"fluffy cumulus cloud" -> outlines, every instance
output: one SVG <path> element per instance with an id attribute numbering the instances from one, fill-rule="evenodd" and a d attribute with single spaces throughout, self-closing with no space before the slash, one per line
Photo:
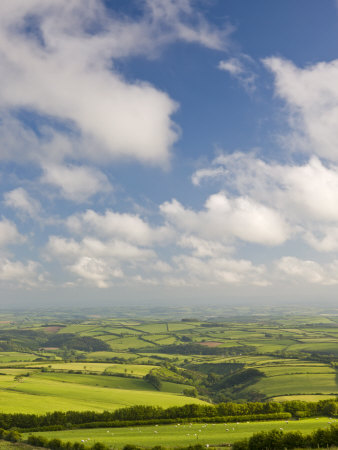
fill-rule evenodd
<path id="1" fill-rule="evenodd" d="M 87 256 L 82 257 L 69 267 L 70 270 L 81 278 L 93 283 L 99 288 L 106 288 L 110 286 L 110 282 L 112 278 L 120 277 L 124 276 L 122 272 L 119 268 L 113 268 L 107 264 L 104 260 L 91 257 Z"/>
<path id="2" fill-rule="evenodd" d="M 297 151 L 301 150 L 308 153 L 314 153 L 319 156 L 334 161 L 338 161 L 338 87 L 336 82 L 338 74 L 338 60 L 327 62 L 322 62 L 303 68 L 299 68 L 289 61 L 275 57 L 264 59 L 264 64 L 273 74 L 275 78 L 275 90 L 277 95 L 287 103 L 289 117 L 289 123 L 293 132 L 286 141 L 287 145 Z"/>
<path id="3" fill-rule="evenodd" d="M 111 210 L 106 210 L 104 214 L 99 214 L 93 210 L 88 210 L 84 213 L 71 216 L 67 220 L 67 225 L 70 230 L 76 233 L 93 233 L 102 237 L 109 238 L 115 237 L 139 245 L 148 245 L 152 243 L 170 242 L 174 237 L 174 232 L 169 226 L 165 225 L 157 227 L 150 226 L 149 223 L 137 215 L 133 214 L 121 213 L 115 212 Z"/>
<path id="4" fill-rule="evenodd" d="M 81 238 L 66 238 L 58 236 L 50 236 L 45 252 L 46 259 L 57 259 L 64 265 L 67 271 L 76 274 L 79 278 L 79 280 L 96 286 L 100 288 L 105 288 L 110 286 L 120 279 L 126 278 L 124 272 L 126 272 L 128 277 L 132 277 L 135 272 L 142 271 L 142 267 L 146 264 L 154 265 L 157 259 L 155 251 L 151 248 L 135 245 L 125 240 L 123 240 L 117 235 L 104 238 L 95 237 L 93 234 L 87 234 Z"/>
<path id="5" fill-rule="evenodd" d="M 248 197 L 241 197 L 229 198 L 225 192 L 220 192 L 209 197 L 206 202 L 203 210 L 197 212 L 183 207 L 177 200 L 165 203 L 161 206 L 161 210 L 167 219 L 184 232 L 189 232 L 208 239 L 217 240 L 221 242 L 228 242 L 235 238 L 247 242 L 269 245 L 280 245 L 288 238 L 289 232 L 288 225 L 276 211 Z"/>
<path id="6" fill-rule="evenodd" d="M 314 156 L 302 165 L 292 164 L 282 164 L 264 161 L 253 154 L 249 155 L 238 152 L 231 155 L 220 155 L 213 162 L 210 167 L 198 170 L 192 177 L 193 183 L 198 185 L 207 180 L 219 183 L 238 192 L 241 196 L 248 195 L 256 201 L 274 210 L 288 222 L 293 235 L 299 235 L 316 250 L 323 251 L 334 251 L 337 247 L 337 237 L 338 215 L 337 211 L 338 197 L 338 168 L 335 163 L 325 163 Z M 231 179 L 231 186 L 228 184 Z"/>
<path id="7" fill-rule="evenodd" d="M 20 244 L 25 241 L 25 237 L 18 232 L 16 225 L 12 222 L 5 218 L 3 218 L 0 222 L 0 248 L 15 244 Z"/>
<path id="8" fill-rule="evenodd" d="M 324 285 L 334 285 L 338 284 L 338 278 L 337 273 L 338 265 L 338 261 L 334 259 L 331 263 L 321 264 L 312 260 L 304 260 L 294 257 L 284 257 L 276 262 L 276 267 L 279 278 L 291 280 L 296 283 L 305 283 Z"/>
<path id="9" fill-rule="evenodd" d="M 0 61 L 2 69 L 0 76 L 0 110 L 26 109 L 59 121 L 79 139 L 84 141 L 85 150 L 79 155 L 73 145 L 69 150 L 73 153 L 72 157 L 107 160 L 119 158 L 133 158 L 149 164 L 167 164 L 171 147 L 179 135 L 171 117 L 178 105 L 165 93 L 145 82 L 125 80 L 114 68 L 114 60 L 124 57 L 154 54 L 160 47 L 176 40 L 195 42 L 210 48 L 220 49 L 225 46 L 230 29 L 220 30 L 214 28 L 192 8 L 188 0 L 180 1 L 147 0 L 143 17 L 136 21 L 118 16 L 106 8 L 101 0 L 75 0 L 70 2 L 66 0 L 35 0 L 28 2 L 20 0 L 0 4 Z"/>
<path id="10" fill-rule="evenodd" d="M 6 205 L 24 214 L 32 217 L 36 217 L 40 210 L 40 206 L 39 202 L 30 196 L 28 192 L 24 189 L 20 187 L 8 192 L 4 193 L 4 201 Z"/>
<path id="11" fill-rule="evenodd" d="M 13 261 L 5 257 L 0 257 L 0 281 L 4 284 L 13 287 L 31 288 L 43 285 L 45 285 L 44 275 L 40 273 L 38 262 L 30 261 L 26 263 L 19 261 Z"/>
<path id="12" fill-rule="evenodd" d="M 198 286 L 206 284 L 213 285 L 248 285 L 265 286 L 270 283 L 266 278 L 266 269 L 264 265 L 254 265 L 250 260 L 217 257 L 207 258 L 201 258 L 190 255 L 178 255 L 174 258 L 174 262 L 177 269 L 175 277 L 169 277 L 167 281 L 172 284 L 176 284 Z"/>
<path id="13" fill-rule="evenodd" d="M 111 187 L 106 176 L 95 168 L 82 166 L 69 166 L 54 164 L 48 164 L 43 167 L 43 175 L 41 179 L 42 182 L 57 187 L 61 192 L 63 197 L 78 202 L 82 202 L 100 192 L 110 191 Z"/>
<path id="14" fill-rule="evenodd" d="M 197 286 L 201 284 L 226 285 L 252 284 L 261 286 L 267 284 L 265 265 L 255 265 L 251 261 L 230 256 L 235 250 L 229 245 L 230 235 L 221 237 L 223 223 L 213 224 L 214 216 L 207 217 L 201 222 L 197 213 L 191 213 L 196 216 L 190 221 L 181 216 L 179 220 L 168 213 L 172 204 L 163 204 L 162 211 L 165 223 L 156 227 L 150 225 L 148 219 L 143 219 L 136 215 L 118 213 L 108 210 L 103 215 L 89 209 L 85 213 L 70 216 L 64 224 L 73 237 L 50 236 L 45 252 L 46 260 L 58 259 L 67 273 L 77 275 L 78 281 L 104 288 L 117 284 L 138 283 L 156 285 Z M 160 254 L 163 250 L 173 252 L 173 256 L 163 261 Z M 202 229 L 207 221 L 211 228 L 207 231 Z M 223 215 L 217 219 L 224 221 Z M 208 199 L 210 205 L 212 200 Z M 266 240 L 272 239 L 268 236 Z"/>

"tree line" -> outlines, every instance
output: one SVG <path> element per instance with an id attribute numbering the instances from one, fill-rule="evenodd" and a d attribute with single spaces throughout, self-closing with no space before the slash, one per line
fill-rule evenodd
<path id="1" fill-rule="evenodd" d="M 264 431 L 253 434 L 250 438 L 235 442 L 232 447 L 233 450 L 276 450 L 310 448 L 330 448 L 338 444 L 338 426 L 332 425 L 326 429 L 318 429 L 307 435 L 303 435 L 300 431 L 285 432 L 282 430 L 272 430 L 268 432 L 264 432 Z"/>
<path id="2" fill-rule="evenodd" d="M 35 429 L 54 426 L 65 428 L 75 425 L 118 422 L 121 427 L 125 421 L 144 421 L 144 425 L 148 421 L 154 420 L 185 419 L 216 420 L 216 418 L 231 420 L 237 420 L 244 416 L 247 420 L 257 420 L 261 417 L 270 415 L 274 418 L 295 417 L 295 418 L 317 416 L 334 416 L 338 414 L 338 399 L 315 402 L 292 401 L 280 403 L 276 402 L 251 402 L 239 404 L 230 402 L 213 405 L 197 404 L 190 404 L 165 408 L 154 406 L 137 405 L 112 411 L 97 412 L 93 411 L 69 411 L 63 412 L 59 411 L 51 412 L 42 415 L 18 413 L 0 413 L 0 427 L 7 430 L 15 427 L 21 429 Z"/>
<path id="3" fill-rule="evenodd" d="M 232 450 L 287 450 L 306 448 L 328 448 L 338 444 L 338 425 L 332 425 L 326 429 L 318 429 L 310 434 L 304 435 L 298 431 L 285 432 L 282 430 L 275 429 L 267 432 L 262 431 L 254 434 L 249 438 L 243 439 L 232 444 Z M 55 438 L 49 440 L 42 436 L 31 435 L 27 438 L 26 443 L 35 447 L 47 448 L 53 450 L 107 450 L 110 448 L 98 441 L 89 447 L 79 442 L 63 442 L 59 439 Z M 15 442 L 23 441 L 21 434 L 13 430 L 7 431 L 0 428 L 0 438 L 8 441 Z M 202 444 L 198 444 L 185 447 L 176 447 L 176 450 L 201 450 L 205 448 Z M 142 448 L 131 444 L 126 444 L 122 450 L 142 450 Z M 160 446 L 156 446 L 149 450 L 165 450 L 165 447 Z"/>

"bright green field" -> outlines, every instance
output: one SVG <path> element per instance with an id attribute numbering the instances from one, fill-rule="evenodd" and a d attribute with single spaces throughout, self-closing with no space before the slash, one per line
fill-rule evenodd
<path id="1" fill-rule="evenodd" d="M 33 378 L 45 380 L 50 380 L 65 383 L 72 383 L 89 386 L 96 386 L 108 388 L 134 390 L 150 391 L 159 392 L 151 385 L 142 379 L 138 379 L 125 377 L 97 375 L 86 375 L 62 373 L 36 373 Z M 161 392 L 181 394 L 185 388 L 191 388 L 192 386 L 168 382 L 161 382 Z"/>
<path id="2" fill-rule="evenodd" d="M 258 382 L 251 386 L 251 388 L 265 393 L 269 397 L 273 397 L 291 394 L 315 394 L 319 393 L 324 394 L 333 394 L 338 393 L 338 389 L 336 381 L 336 377 L 335 373 L 329 374 L 321 373 L 316 375 L 310 374 L 299 374 L 275 376 L 260 379 Z"/>
<path id="3" fill-rule="evenodd" d="M 38 355 L 34 354 L 27 353 L 13 352 L 1 352 L 0 355 L 0 364 L 11 362 L 26 361 L 32 361 L 36 359 Z"/>
<path id="4" fill-rule="evenodd" d="M 323 364 L 322 366 L 314 366 L 300 365 L 302 364 L 297 365 L 293 365 L 265 366 L 261 367 L 261 369 L 268 377 L 283 375 L 306 374 L 311 374 L 312 376 L 316 374 L 334 374 L 334 376 L 336 372 L 333 368 Z"/>
<path id="5" fill-rule="evenodd" d="M 213 445 L 218 445 L 226 443 L 231 443 L 244 438 L 249 437 L 256 432 L 282 428 L 285 431 L 293 431 L 298 430 L 305 433 L 309 433 L 316 429 L 328 427 L 328 419 L 319 418 L 321 419 L 310 419 L 298 421 L 289 421 L 289 423 L 282 421 L 231 424 L 178 424 L 154 426 L 122 428 L 112 428 L 73 430 L 69 430 L 56 432 L 33 433 L 35 434 L 42 435 L 49 439 L 58 438 L 64 441 L 79 441 L 84 440 L 86 445 L 93 445 L 95 441 L 99 441 L 116 448 L 120 448 L 127 444 L 133 444 L 148 447 L 157 445 L 178 446 L 186 446 L 197 443 Z"/>
<path id="6" fill-rule="evenodd" d="M 153 390 L 151 386 L 146 391 L 146 384 L 141 380 L 113 377 L 88 376 L 86 380 L 80 375 L 73 378 L 67 374 L 39 374 L 28 377 L 24 377 L 20 382 L 14 380 L 14 376 L 0 376 L 0 398 L 1 412 L 42 413 L 57 410 L 92 410 L 96 411 L 111 410 L 138 404 L 149 405 L 156 405 L 166 407 L 191 403 L 204 403 L 200 400 L 180 395 L 182 387 L 171 383 L 165 383 L 164 388 L 171 392 L 161 392 Z"/>
<path id="7" fill-rule="evenodd" d="M 295 400 L 311 402 L 316 402 L 322 400 L 331 399 L 335 399 L 337 395 L 323 395 L 319 394 L 317 395 L 298 395 L 282 396 L 271 398 L 273 399 L 270 400 L 279 402 Z"/>
<path id="8" fill-rule="evenodd" d="M 95 361 L 96 360 L 102 360 L 115 357 L 126 358 L 130 358 L 135 357 L 137 356 L 130 352 L 129 351 L 127 355 L 125 352 L 117 352 L 100 351 L 96 352 L 91 352 L 87 354 L 87 358 Z"/>
<path id="9" fill-rule="evenodd" d="M 158 366 L 147 365 L 127 364 L 94 363 L 89 363 L 85 362 L 83 363 L 49 363 L 43 364 L 39 363 L 39 367 L 47 367 L 51 366 L 52 369 L 83 371 L 101 373 L 104 371 L 111 373 L 131 373 L 135 376 L 143 377 L 145 375 L 150 372 L 150 370 Z"/>
<path id="10" fill-rule="evenodd" d="M 296 344 L 289 347 L 289 350 L 295 351 L 296 350 L 311 351 L 326 352 L 330 354 L 332 353 L 333 354 L 338 355 L 338 343 L 336 342 L 334 343 L 322 343 L 300 344 Z"/>

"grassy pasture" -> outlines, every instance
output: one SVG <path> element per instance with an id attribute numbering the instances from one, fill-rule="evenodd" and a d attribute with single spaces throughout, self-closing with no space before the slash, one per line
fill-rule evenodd
<path id="1" fill-rule="evenodd" d="M 129 337 L 120 338 L 105 340 L 107 344 L 109 344 L 113 351 L 118 350 L 116 351 L 123 350 L 127 350 L 130 348 L 140 348 L 148 346 L 155 345 L 155 344 L 151 342 L 151 338 L 151 336 L 149 340 L 150 342 L 146 342 L 140 339 L 136 336 L 133 336 Z"/>
<path id="2" fill-rule="evenodd" d="M 68 370 L 83 371 L 101 373 L 106 370 L 109 373 L 131 373 L 135 376 L 143 377 L 153 369 L 158 367 L 151 365 L 125 364 L 98 363 L 93 363 L 83 362 L 81 363 L 49 363 L 43 364 L 39 363 L 39 367 L 47 367 L 51 366 L 51 369 L 60 370 Z"/>
<path id="3" fill-rule="evenodd" d="M 272 398 L 271 400 L 279 402 L 295 400 L 301 401 L 312 402 L 316 402 L 321 400 L 334 399 L 336 398 L 336 395 L 326 395 L 318 394 L 316 395 L 296 395 L 280 396 Z"/>
<path id="4" fill-rule="evenodd" d="M 289 350 L 298 351 L 306 351 L 311 352 L 315 351 L 323 353 L 327 353 L 331 354 L 338 355 L 338 341 L 334 343 L 316 343 L 314 342 L 310 344 L 296 344 L 289 347 Z"/>
<path id="5" fill-rule="evenodd" d="M 305 374 L 335 374 L 335 370 L 333 368 L 326 365 L 318 366 L 312 366 L 308 365 L 308 366 L 299 365 L 293 364 L 295 365 L 265 366 L 261 367 L 261 370 L 269 377 L 282 375 Z"/>
<path id="6" fill-rule="evenodd" d="M 155 391 L 156 389 L 148 383 L 142 379 L 131 378 L 114 376 L 94 375 L 73 374 L 63 373 L 40 373 L 33 376 L 43 380 L 50 380 L 63 383 L 72 383 L 81 385 L 120 389 L 135 390 Z"/>
<path id="7" fill-rule="evenodd" d="M 169 345 L 174 344 L 178 341 L 177 340 L 174 336 L 168 336 L 164 335 L 161 339 L 156 339 L 158 340 L 154 341 L 156 344 L 157 345 Z"/>
<path id="8" fill-rule="evenodd" d="M 38 373 L 34 375 L 34 377 L 59 382 L 72 383 L 89 386 L 98 386 L 108 388 L 122 389 L 131 390 L 157 391 L 152 385 L 142 379 L 138 379 L 125 377 L 112 376 L 96 375 L 73 374 L 63 373 Z M 161 388 L 161 392 L 166 392 L 178 394 L 182 393 L 184 389 L 191 387 L 191 386 L 169 382 L 162 382 Z"/>
<path id="9" fill-rule="evenodd" d="M 81 430 L 68 430 L 55 432 L 33 433 L 45 436 L 47 439 L 58 438 L 64 441 L 70 441 L 72 442 L 84 440 L 84 444 L 90 446 L 99 441 L 115 448 L 122 448 L 126 443 L 147 447 L 158 445 L 169 446 L 187 446 L 193 444 L 199 443 L 204 445 L 209 444 L 210 446 L 231 443 L 244 438 L 249 437 L 256 432 L 282 428 L 286 431 L 293 431 L 298 430 L 304 433 L 309 433 L 318 428 L 325 428 L 329 426 L 328 419 L 311 419 L 296 421 L 289 421 L 289 423 L 282 421 L 247 423 L 211 424 L 196 423 L 190 424 L 177 424 L 140 427 L 91 429 Z"/>
<path id="10" fill-rule="evenodd" d="M 128 379 L 125 383 L 129 382 L 128 389 L 122 387 L 122 381 L 107 377 L 106 385 L 120 382 L 121 387 L 103 387 L 91 384 L 80 384 L 73 382 L 68 382 L 41 376 L 25 377 L 22 382 L 15 382 L 12 377 L 2 376 L 0 382 L 1 412 L 43 413 L 49 411 L 60 410 L 64 411 L 71 410 L 92 410 L 97 411 L 110 410 L 138 404 L 155 405 L 166 407 L 191 403 L 204 403 L 200 400 L 191 398 L 175 393 L 161 392 L 150 389 L 145 390 L 145 383 L 140 390 L 138 384 L 136 387 L 135 381 L 143 381 Z M 171 390 L 178 391 L 177 387 L 173 386 Z M 102 383 L 99 379 L 97 384 Z M 94 382 L 91 378 L 90 383 Z"/>
<path id="11" fill-rule="evenodd" d="M 127 352 L 116 352 L 110 351 L 112 352 L 106 351 L 100 351 L 96 352 L 93 352 L 87 353 L 87 358 L 91 360 L 99 360 L 99 361 L 116 357 L 119 358 L 138 358 L 136 357 L 138 356 L 131 352 L 125 353 Z"/>
<path id="12" fill-rule="evenodd" d="M 273 397 L 294 394 L 315 394 L 319 393 L 324 394 L 334 394 L 338 393 L 338 387 L 336 381 L 335 373 L 330 374 L 322 373 L 314 375 L 312 374 L 300 374 L 284 375 L 262 378 L 258 382 L 251 386 L 251 388 L 263 393 L 269 397 Z"/>
<path id="13" fill-rule="evenodd" d="M 78 334 L 95 329 L 98 327 L 94 324 L 72 324 L 63 328 L 58 332 L 59 334 L 70 333 Z"/>
<path id="14" fill-rule="evenodd" d="M 16 386 L 2 390 L 7 394 L 18 395 L 19 385 L 23 396 L 33 396 L 36 401 L 40 396 L 33 379 L 41 381 L 41 395 L 47 397 L 53 394 L 52 389 L 47 392 L 52 383 L 58 383 L 55 391 L 60 398 L 53 397 L 55 402 L 59 400 L 61 409 L 67 409 L 66 404 L 72 404 L 71 409 L 88 409 L 80 403 L 80 397 L 69 397 L 66 391 L 70 386 L 79 392 L 85 388 L 98 389 L 98 405 L 107 400 L 115 404 L 121 404 L 122 400 L 116 397 L 102 400 L 99 394 L 101 390 L 142 393 L 147 392 L 157 394 L 142 379 L 151 369 L 156 368 L 152 363 L 167 361 L 179 367 L 189 363 L 242 363 L 247 368 L 257 368 L 267 375 L 255 383 L 243 388 L 229 394 L 234 400 L 245 398 L 246 392 L 255 390 L 269 398 L 277 398 L 302 395 L 309 399 L 316 394 L 327 396 L 338 392 L 335 370 L 329 365 L 314 361 L 302 361 L 303 355 L 299 354 L 299 358 L 282 358 L 281 350 L 292 351 L 324 352 L 338 354 L 338 332 L 330 318 L 324 317 L 297 316 L 278 318 L 251 315 L 243 321 L 226 320 L 222 323 L 174 321 L 164 318 L 160 321 L 155 320 L 103 319 L 97 316 L 88 317 L 81 323 L 70 324 L 69 319 L 57 333 L 72 333 L 78 336 L 93 336 L 108 343 L 112 351 L 84 353 L 76 350 L 67 354 L 68 358 L 84 357 L 87 361 L 67 363 L 52 361 L 34 361 L 41 354 L 8 352 L 0 352 L 0 372 L 8 371 L 5 366 L 22 366 L 25 371 L 51 365 L 53 369 L 81 371 L 83 375 L 55 373 L 46 373 L 26 378 Z M 156 353 L 156 347 L 161 345 L 190 343 L 188 337 L 193 342 L 219 342 L 222 353 L 227 354 L 228 348 L 243 345 L 257 347 L 248 354 L 237 354 L 234 350 L 230 356 L 212 355 L 191 355 Z M 19 328 L 27 330 L 32 327 L 37 330 L 52 326 L 54 322 L 48 319 L 47 325 L 42 321 L 32 321 Z M 163 388 L 168 394 L 180 394 L 186 386 L 163 383 Z M 114 374 L 128 374 L 140 378 L 139 380 L 124 378 L 99 376 L 104 371 Z M 129 364 L 112 364 L 103 360 L 118 357 L 128 360 Z M 153 348 L 151 353 L 138 353 L 141 347 Z M 96 408 L 101 407 L 94 404 L 94 396 L 85 399 Z M 5 380 L 3 375 L 0 379 L 0 389 Z M 96 372 L 97 376 L 91 376 L 89 372 Z M 58 326 L 62 326 L 62 321 L 57 321 Z M 137 361 L 145 364 L 130 364 Z M 175 379 L 179 384 L 183 379 Z M 128 405 L 128 393 L 126 399 Z"/>
<path id="15" fill-rule="evenodd" d="M 9 362 L 33 361 L 37 358 L 36 354 L 25 353 L 17 352 L 1 352 L 0 355 L 0 364 L 5 364 Z"/>
<path id="16" fill-rule="evenodd" d="M 142 331 L 138 330 L 135 329 L 131 327 L 127 327 L 121 326 L 122 327 L 114 328 L 110 329 L 109 331 L 113 333 L 119 334 L 136 335 L 134 336 L 142 335 L 143 333 Z"/>
<path id="17" fill-rule="evenodd" d="M 135 329 L 140 331 L 144 333 L 153 334 L 166 333 L 167 331 L 167 327 L 165 323 L 152 323 L 148 324 L 142 324 L 134 326 L 132 327 Z"/>

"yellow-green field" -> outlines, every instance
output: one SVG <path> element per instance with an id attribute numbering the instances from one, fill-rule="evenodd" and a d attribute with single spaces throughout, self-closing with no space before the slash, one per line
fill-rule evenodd
<path id="1" fill-rule="evenodd" d="M 55 410 L 80 410 L 91 409 L 97 411 L 138 404 L 169 406 L 202 401 L 194 398 L 182 396 L 184 389 L 191 389 L 186 393 L 216 402 L 224 401 L 271 400 L 282 401 L 296 399 L 311 401 L 336 397 L 338 393 L 338 382 L 336 356 L 338 352 L 338 317 L 326 315 L 309 316 L 287 315 L 283 317 L 276 315 L 272 318 L 268 314 L 258 317 L 248 315 L 244 320 L 232 321 L 228 318 L 207 320 L 203 322 L 194 319 L 172 320 L 106 317 L 94 314 L 72 322 L 68 317 L 64 320 L 22 318 L 17 323 L 15 316 L 4 315 L 0 328 L 2 347 L 22 350 L 27 348 L 27 352 L 0 352 L 0 403 L 7 412 L 43 412 Z M 259 375 L 243 382 L 231 383 L 227 377 L 254 368 Z M 161 378 L 160 392 L 143 378 L 151 372 Z M 74 336 L 82 346 L 76 347 L 66 340 Z M 51 343 L 32 345 L 34 334 L 42 341 Z M 238 308 L 236 312 L 246 314 L 251 310 Z M 191 350 L 184 351 L 183 347 L 193 343 Z M 17 375 L 31 374 L 18 380 Z M 86 345 L 85 339 L 97 341 Z M 214 376 L 214 390 L 209 382 Z M 204 365 L 199 373 L 199 365 Z M 192 390 L 194 383 L 197 390 Z M 195 374 L 188 373 L 195 370 Z"/>
<path id="2" fill-rule="evenodd" d="M 162 392 L 158 391 L 152 386 L 141 379 L 105 376 L 50 373 L 36 373 L 27 377 L 22 377 L 20 381 L 15 381 L 14 374 L 0 376 L 0 390 L 1 412 L 12 413 L 16 412 L 31 413 L 43 413 L 58 410 L 62 411 L 73 410 L 81 411 L 86 410 L 101 411 L 106 410 L 110 411 L 118 408 L 141 404 L 167 407 L 177 405 L 181 406 L 188 403 L 203 403 L 201 400 L 183 396 L 180 392 L 188 386 L 181 386 L 174 383 L 163 383 Z"/>
<path id="3" fill-rule="evenodd" d="M 306 434 L 311 432 L 316 429 L 329 427 L 329 419 L 320 418 L 295 421 L 276 421 L 268 422 L 216 424 L 194 423 L 164 425 L 154 426 L 118 428 L 112 428 L 72 430 L 68 430 L 56 432 L 46 432 L 32 433 L 42 435 L 49 439 L 58 438 L 64 441 L 84 441 L 84 444 L 90 446 L 97 442 L 102 442 L 114 448 L 121 448 L 127 444 L 132 444 L 147 447 L 158 445 L 168 446 L 172 447 L 177 446 L 187 446 L 193 444 L 199 443 L 212 446 L 232 443 L 238 440 L 249 437 L 256 432 L 282 428 L 285 432 L 298 430 Z"/>

